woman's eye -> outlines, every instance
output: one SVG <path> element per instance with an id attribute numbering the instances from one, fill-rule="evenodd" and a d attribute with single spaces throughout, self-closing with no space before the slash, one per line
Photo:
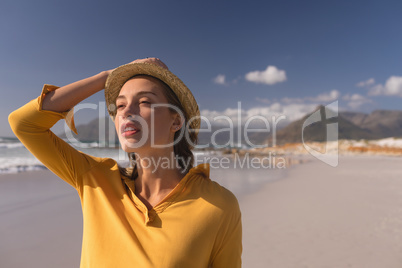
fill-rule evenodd
<path id="1" fill-rule="evenodd" d="M 117 105 L 117 109 L 121 109 L 125 107 L 124 106 L 123 104 L 119 104 L 121 105 Z"/>
<path id="2" fill-rule="evenodd" d="M 145 103 L 146 104 L 150 104 L 150 102 L 146 101 L 141 101 L 140 104 Z"/>

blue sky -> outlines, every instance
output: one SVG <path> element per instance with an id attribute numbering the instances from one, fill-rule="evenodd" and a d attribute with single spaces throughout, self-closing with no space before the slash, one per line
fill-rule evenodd
<path id="1" fill-rule="evenodd" d="M 0 101 L 0 123 L 6 126 L 0 130 L 0 136 L 13 136 L 6 119 L 11 111 L 38 96 L 44 82 L 61 86 L 142 57 L 159 57 L 183 80 L 192 91 L 199 104 L 201 112 L 206 117 L 219 114 L 232 115 L 240 100 L 243 115 L 261 114 L 265 116 L 281 113 L 286 115 L 289 121 L 296 119 L 319 104 L 327 104 L 338 99 L 340 109 L 367 112 L 378 109 L 400 109 L 402 98 L 402 26 L 402 1 L 149 1 L 31 1 L 5 0 L 0 5 L 0 88 L 3 96 Z M 98 112 L 87 109 L 77 113 L 76 120 L 79 125 L 97 116 Z M 101 92 L 84 102 L 98 103 L 104 99 Z"/>

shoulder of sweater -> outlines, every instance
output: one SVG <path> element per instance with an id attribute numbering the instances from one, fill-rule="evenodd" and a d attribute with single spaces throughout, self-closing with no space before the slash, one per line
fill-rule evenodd
<path id="1" fill-rule="evenodd" d="M 231 211 L 239 211 L 239 206 L 238 201 L 236 197 L 232 192 L 209 177 L 201 176 L 198 179 L 199 183 L 196 187 L 200 187 L 201 194 L 203 195 L 206 201 L 228 212 Z"/>
<path id="2" fill-rule="evenodd" d="M 87 171 L 88 172 L 101 169 L 104 171 L 109 170 L 119 170 L 117 161 L 111 158 L 108 158 L 98 157 L 86 154 L 87 159 L 90 165 Z"/>

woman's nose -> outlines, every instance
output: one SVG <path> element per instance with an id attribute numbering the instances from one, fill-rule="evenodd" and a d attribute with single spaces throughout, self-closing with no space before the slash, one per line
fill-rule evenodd
<path id="1" fill-rule="evenodd" d="M 138 115 L 138 107 L 136 107 L 133 105 L 126 105 L 126 106 L 123 111 L 122 114 L 123 118 L 126 118 L 124 119 L 131 117 L 135 116 L 133 115 Z"/>

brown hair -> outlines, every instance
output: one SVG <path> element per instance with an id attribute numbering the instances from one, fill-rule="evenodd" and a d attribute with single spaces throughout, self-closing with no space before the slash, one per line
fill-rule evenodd
<path id="1" fill-rule="evenodd" d="M 184 134 L 178 142 L 174 144 L 173 148 L 175 156 L 182 173 L 185 174 L 194 166 L 194 156 L 192 150 L 193 148 L 192 144 L 193 144 L 197 144 L 198 140 L 197 134 L 193 131 L 189 131 L 189 127 L 187 123 L 188 119 L 188 115 L 184 113 L 183 107 L 178 98 L 171 88 L 167 84 L 161 80 L 152 76 L 146 75 L 140 74 L 142 75 L 136 75 L 127 80 L 132 79 L 136 77 L 146 77 L 151 78 L 160 83 L 163 87 L 163 93 L 167 100 L 169 104 L 174 106 L 184 114 L 184 122 L 182 128 L 184 128 Z M 138 177 L 138 173 L 135 156 L 135 153 L 127 153 L 130 161 L 130 167 L 123 167 L 119 166 L 120 173 L 124 176 L 130 178 L 134 180 Z M 175 142 L 180 135 L 180 131 L 176 131 L 174 137 Z M 174 109 L 169 107 L 170 111 L 173 113 L 177 113 Z M 192 143 L 191 145 L 186 137 L 189 137 Z"/>

